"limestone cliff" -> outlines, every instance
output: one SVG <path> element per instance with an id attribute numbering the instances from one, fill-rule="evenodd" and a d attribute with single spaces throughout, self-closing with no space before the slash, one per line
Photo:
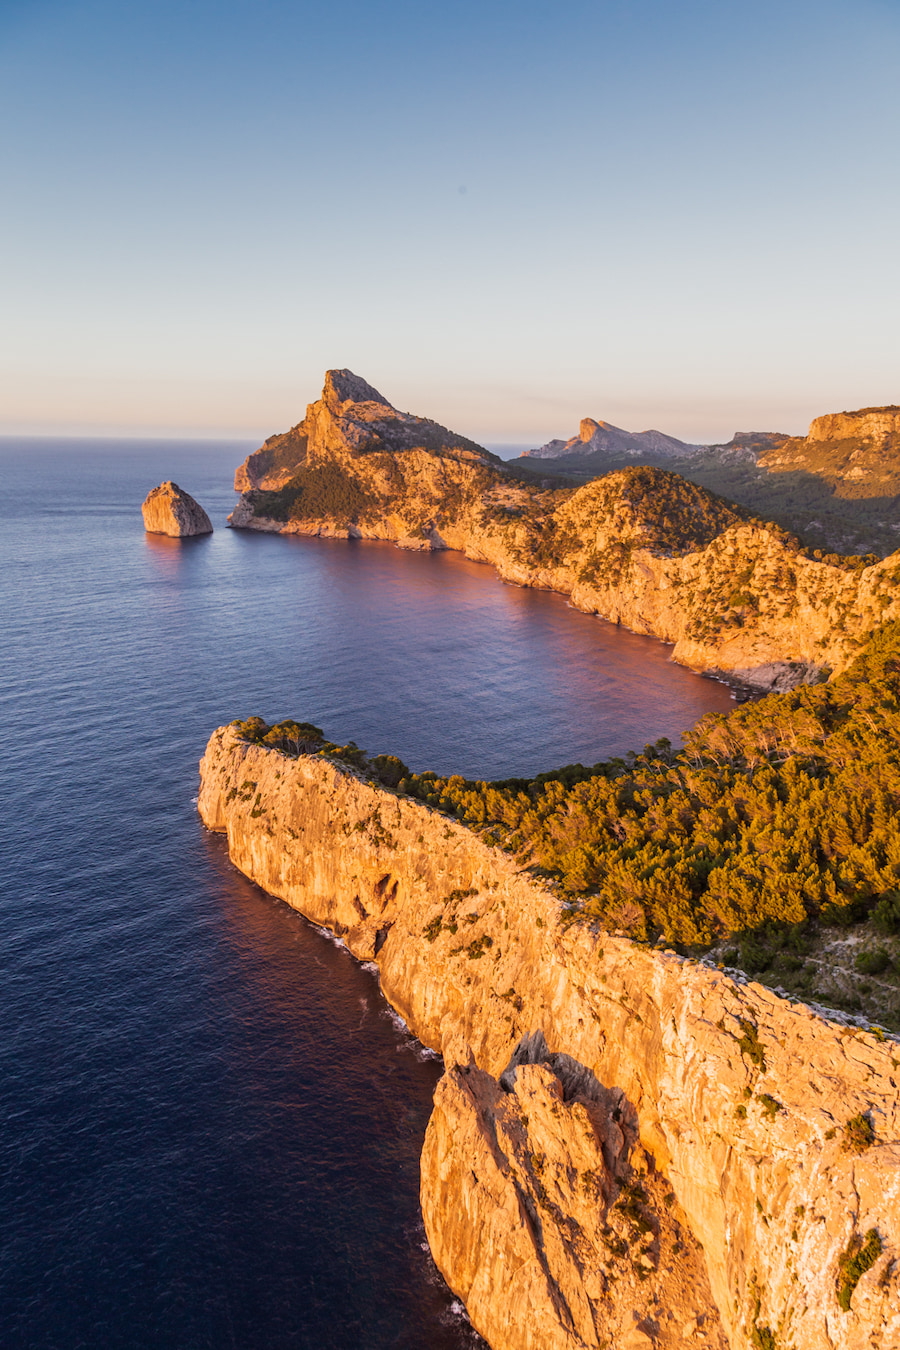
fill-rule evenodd
<path id="1" fill-rule="evenodd" d="M 791 438 L 761 456 L 760 466 L 774 473 L 800 472 L 816 475 L 828 482 L 839 497 L 884 498 L 883 510 L 888 509 L 890 500 L 900 493 L 900 407 L 891 405 L 825 415 L 812 420 L 806 438 Z"/>
<path id="2" fill-rule="evenodd" d="M 213 527 L 206 512 L 194 498 L 169 479 L 150 492 L 142 505 L 142 512 L 145 528 L 148 533 L 159 534 L 175 537 L 185 537 L 213 533 Z"/>
<path id="3" fill-rule="evenodd" d="M 418 802 L 373 785 L 351 769 L 313 754 L 294 757 L 247 743 L 227 726 L 213 733 L 201 764 L 200 814 L 209 828 L 227 832 L 231 861 L 266 889 L 342 936 L 356 956 L 378 962 L 383 992 L 425 1043 L 446 1053 L 447 1064 L 423 1158 L 423 1210 L 437 1261 L 495 1350 L 603 1344 L 674 1347 L 677 1333 L 715 1345 L 721 1332 L 735 1349 L 794 1346 L 796 1350 L 868 1350 L 900 1344 L 900 1052 L 895 1042 L 829 1022 L 755 984 L 739 984 L 716 970 L 561 921 L 561 907 L 550 890 L 468 829 Z M 693 1241 L 706 1269 L 677 1266 Z M 684 1313 L 686 1326 L 665 1318 L 668 1298 Z M 847 1122 L 863 1116 L 873 1131 L 858 1138 Z"/>
<path id="4" fill-rule="evenodd" d="M 431 422 L 397 412 L 357 376 L 329 371 L 322 399 L 309 407 L 305 421 L 278 446 L 269 441 L 238 470 L 239 482 L 282 484 L 276 491 L 247 490 L 230 518 L 233 526 L 280 532 L 390 540 L 407 549 L 454 549 L 494 566 L 504 581 L 563 592 L 576 607 L 674 644 L 674 659 L 698 670 L 720 672 L 761 689 L 778 688 L 845 667 L 875 623 L 899 613 L 900 556 L 861 568 L 808 558 L 782 529 L 764 524 L 700 487 L 662 469 L 634 468 L 607 475 L 576 490 L 546 488 L 514 479 L 492 455 Z"/>

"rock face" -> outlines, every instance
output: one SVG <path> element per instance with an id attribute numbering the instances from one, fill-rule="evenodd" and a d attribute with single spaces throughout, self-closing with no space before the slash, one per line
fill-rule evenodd
<path id="1" fill-rule="evenodd" d="M 792 438 L 773 448 L 760 458 L 760 466 L 775 473 L 796 472 L 815 475 L 829 483 L 837 496 L 882 497 L 886 513 L 897 504 L 889 500 L 900 493 L 900 407 L 890 405 L 822 416 L 811 421 L 807 438 Z"/>
<path id="2" fill-rule="evenodd" d="M 560 921 L 561 907 L 551 892 L 471 831 L 421 803 L 373 785 L 348 768 L 315 756 L 290 757 L 240 740 L 232 727 L 214 732 L 201 763 L 200 814 L 209 828 L 227 832 L 231 861 L 260 885 L 341 936 L 357 957 L 377 961 L 384 993 L 424 1043 L 445 1053 L 447 1065 L 423 1157 L 423 1210 L 439 1266 L 495 1350 L 602 1344 L 674 1347 L 679 1324 L 665 1319 L 668 1298 L 684 1314 L 683 1339 L 716 1345 L 721 1331 L 735 1350 L 774 1346 L 810 1350 L 871 1350 L 900 1344 L 900 1049 L 895 1042 L 826 1021 L 807 1008 L 698 964 Z M 876 1232 L 878 1253 L 850 1289 L 846 1255 Z M 846 1123 L 861 1114 L 873 1125 L 874 1140 L 856 1153 Z M 684 1259 L 696 1250 L 707 1274 Z"/>
<path id="3" fill-rule="evenodd" d="M 165 481 L 149 493 L 142 506 L 142 512 L 145 528 L 148 533 L 180 537 L 213 533 L 213 527 L 207 514 L 196 500 L 172 481 Z"/>
<path id="4" fill-rule="evenodd" d="M 539 1030 L 520 1045 L 500 1081 L 475 1065 L 463 1046 L 464 1063 L 452 1063 L 452 1047 L 445 1051 L 446 1072 L 438 1087 L 422 1154 L 422 1207 L 427 1236 L 438 1267 L 448 1272 L 472 1319 L 491 1343 L 523 1350 L 572 1350 L 609 1345 L 681 1350 L 685 1326 L 697 1329 L 697 1345 L 727 1346 L 700 1251 L 674 1206 L 668 1184 L 636 1140 L 635 1122 L 620 1093 L 604 1090 L 590 1073 L 563 1054 L 551 1055 Z"/>

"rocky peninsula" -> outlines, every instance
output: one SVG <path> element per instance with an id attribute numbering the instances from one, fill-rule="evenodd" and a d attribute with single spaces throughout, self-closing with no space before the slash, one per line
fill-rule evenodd
<path id="1" fill-rule="evenodd" d="M 900 1342 L 900 1049 L 882 1033 L 843 1025 L 715 968 L 571 922 L 551 886 L 458 821 L 298 742 L 293 753 L 249 742 L 235 726 L 214 731 L 201 764 L 200 814 L 208 828 L 226 832 L 231 861 L 265 889 L 341 936 L 356 957 L 378 963 L 383 992 L 421 1040 L 444 1055 L 445 1067 L 422 1157 L 422 1207 L 435 1260 L 494 1350 L 704 1345 L 745 1350 L 872 1350 Z"/>
<path id="2" fill-rule="evenodd" d="M 846 668 L 876 622 L 900 615 L 900 553 L 882 559 L 807 555 L 791 535 L 678 475 L 656 468 L 627 468 L 576 488 L 514 472 L 483 448 L 432 421 L 396 410 L 380 393 L 350 371 L 336 370 L 327 373 L 323 394 L 294 429 L 268 441 L 239 467 L 234 485 L 244 494 L 229 519 L 232 526 L 273 532 L 389 540 L 407 549 L 454 549 L 493 566 L 504 581 L 562 592 L 578 608 L 673 644 L 675 661 L 762 690 L 790 687 Z"/>

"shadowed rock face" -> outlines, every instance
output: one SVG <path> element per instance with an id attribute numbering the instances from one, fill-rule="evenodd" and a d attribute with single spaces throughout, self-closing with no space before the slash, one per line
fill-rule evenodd
<path id="1" fill-rule="evenodd" d="M 464 1043 L 443 1049 L 447 1071 L 439 1084 L 423 1150 L 421 1196 L 424 1223 L 435 1260 L 464 1299 L 471 1318 L 491 1344 L 514 1350 L 578 1350 L 613 1345 L 635 1349 L 682 1350 L 686 1327 L 698 1346 L 723 1350 L 727 1344 L 700 1251 L 673 1202 L 669 1184 L 637 1141 L 637 1119 L 621 1093 L 603 1088 L 590 1070 L 564 1054 L 551 1054 L 540 1030 L 522 1040 L 500 1081 L 476 1066 Z M 455 1048 L 463 1062 L 451 1063 Z"/>
<path id="2" fill-rule="evenodd" d="M 862 1350 L 900 1345 L 900 1051 L 894 1041 L 834 1023 L 753 983 L 736 983 L 722 972 L 577 925 L 560 925 L 561 903 L 539 880 L 457 821 L 316 755 L 290 756 L 242 741 L 232 726 L 214 732 L 201 765 L 200 815 L 208 828 L 227 832 L 231 862 L 265 889 L 341 936 L 355 956 L 378 963 L 382 990 L 421 1041 L 444 1054 L 449 1071 L 438 1091 L 422 1167 L 423 1210 L 439 1267 L 496 1350 L 573 1350 L 600 1346 L 674 1350 L 678 1331 L 692 1345 L 716 1346 L 721 1331 L 733 1349 Z M 875 1229 L 880 1253 L 840 1303 L 842 1256 Z M 874 1136 L 860 1151 L 849 1147 L 848 1122 L 866 1114 Z"/>
<path id="3" fill-rule="evenodd" d="M 171 480 L 167 480 L 149 493 L 142 506 L 142 512 L 145 528 L 148 533 L 159 534 L 175 537 L 184 537 L 213 533 L 213 527 L 207 514 L 196 500 Z"/>

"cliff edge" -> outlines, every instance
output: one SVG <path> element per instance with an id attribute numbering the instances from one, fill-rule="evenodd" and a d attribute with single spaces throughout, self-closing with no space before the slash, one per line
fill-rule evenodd
<path id="1" fill-rule="evenodd" d="M 226 832 L 231 860 L 262 887 L 341 936 L 355 956 L 377 962 L 384 994 L 425 1044 L 444 1052 L 446 1065 L 423 1155 L 422 1200 L 429 1240 L 443 1273 L 495 1350 L 616 1345 L 667 1347 L 682 1338 L 743 1349 L 858 1350 L 900 1344 L 900 1057 L 895 1041 L 833 1023 L 754 984 L 742 984 L 711 968 L 561 921 L 561 905 L 550 890 L 466 827 L 319 754 L 288 754 L 244 741 L 231 726 L 214 731 L 201 764 L 200 814 L 208 828 Z M 665 1316 L 672 1306 L 686 1312 L 683 1324 Z"/>

